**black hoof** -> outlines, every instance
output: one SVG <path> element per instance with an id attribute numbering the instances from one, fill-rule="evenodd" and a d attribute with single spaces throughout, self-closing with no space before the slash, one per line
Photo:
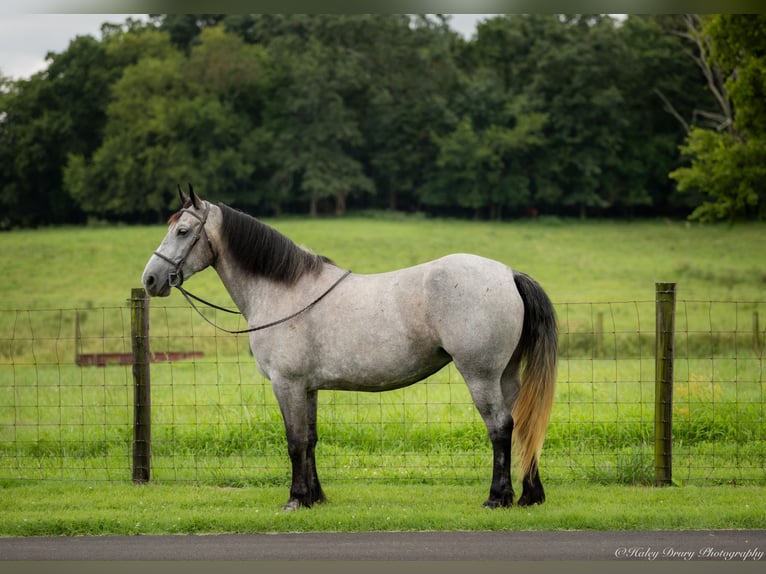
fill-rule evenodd
<path id="1" fill-rule="evenodd" d="M 498 508 L 508 508 L 513 506 L 513 500 L 514 496 L 513 492 L 498 496 L 491 496 L 484 502 L 483 506 L 489 508 L 493 509 Z"/>
<path id="2" fill-rule="evenodd" d="M 533 471 L 529 473 L 524 477 L 522 494 L 518 502 L 518 506 L 530 506 L 538 504 L 542 504 L 545 500 L 545 494 L 543 486 L 536 468 L 536 466 Z"/>
<path id="3" fill-rule="evenodd" d="M 291 497 L 282 509 L 286 511 L 294 511 L 303 508 L 311 508 L 315 504 L 321 504 L 327 500 L 323 492 L 319 497 L 314 497 L 303 499 Z"/>
<path id="4" fill-rule="evenodd" d="M 545 500 L 545 496 L 542 488 L 529 492 L 523 492 L 521 497 L 519 498 L 518 503 L 519 506 L 530 506 L 538 504 L 542 504 Z"/>

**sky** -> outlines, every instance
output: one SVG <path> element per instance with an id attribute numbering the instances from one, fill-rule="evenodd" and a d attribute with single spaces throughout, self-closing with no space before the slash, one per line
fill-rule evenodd
<path id="1" fill-rule="evenodd" d="M 0 74 L 13 79 L 28 78 L 33 74 L 46 68 L 45 56 L 49 52 L 60 53 L 66 50 L 70 41 L 79 35 L 91 35 L 100 40 L 100 29 L 103 22 L 124 23 L 128 17 L 145 18 L 145 15 L 133 14 L 15 14 L 0 14 Z M 451 27 L 468 38 L 474 33 L 476 22 L 492 15 L 488 14 L 452 14 Z"/>
<path id="2" fill-rule="evenodd" d="M 100 39 L 100 27 L 105 21 L 123 23 L 129 15 L 111 14 L 0 14 L 0 73 L 13 79 L 26 78 L 48 66 L 44 58 L 49 51 L 59 53 L 66 50 L 70 41 L 78 35 L 91 35 Z"/>

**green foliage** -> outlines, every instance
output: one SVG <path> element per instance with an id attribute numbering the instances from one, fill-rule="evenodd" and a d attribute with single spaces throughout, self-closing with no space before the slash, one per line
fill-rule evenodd
<path id="1" fill-rule="evenodd" d="M 761 211 L 765 209 L 766 185 L 766 138 L 747 141 L 727 132 L 718 133 L 698 128 L 694 128 L 689 135 L 685 144 L 682 148 L 683 154 L 691 159 L 691 166 L 675 169 L 669 176 L 677 180 L 680 191 L 701 189 L 711 198 L 695 209 L 691 217 L 702 221 L 733 220 L 748 213 Z"/>
<path id="2" fill-rule="evenodd" d="M 114 87 L 115 94 L 107 110 L 109 119 L 104 131 L 103 143 L 89 161 L 82 156 L 72 155 L 64 174 L 65 187 L 86 211 L 102 215 L 148 213 L 163 214 L 174 206 L 174 183 L 189 180 L 197 182 L 212 196 L 231 199 L 252 177 L 255 167 L 252 157 L 257 155 L 258 139 L 253 135 L 250 117 L 237 112 L 240 107 L 247 108 L 251 92 L 258 89 L 265 58 L 262 48 L 248 45 L 216 28 L 207 28 L 187 58 L 172 48 L 157 56 L 144 57 L 128 67 Z M 147 32 L 142 35 L 150 53 L 160 32 Z"/>
<path id="3" fill-rule="evenodd" d="M 189 181 L 208 197 L 269 214 L 296 212 L 345 214 L 348 210 L 385 209 L 497 219 L 539 214 L 582 215 L 684 214 L 701 203 L 698 185 L 686 184 L 679 196 L 666 174 L 680 165 L 684 131 L 667 108 L 686 118 L 709 103 L 702 74 L 684 52 L 690 45 L 675 34 L 676 16 L 631 16 L 620 23 L 601 15 L 496 15 L 479 25 L 475 39 L 462 40 L 441 17 L 392 14 L 153 15 L 148 21 L 103 26 L 101 39 L 77 37 L 63 53 L 50 55 L 49 69 L 26 80 L 4 81 L 0 95 L 0 228 L 80 221 L 94 217 L 146 222 L 161 219 L 174 209 L 175 185 Z M 728 86 L 738 111 L 737 128 L 752 148 L 734 160 L 746 163 L 743 178 L 730 177 L 735 188 L 758 189 L 759 135 L 763 125 L 763 68 L 755 25 L 723 15 L 708 30 L 719 46 L 714 55 L 739 74 Z M 749 52 L 738 50 L 743 41 L 753 45 Z M 697 154 L 696 143 L 683 151 Z"/>
<path id="4" fill-rule="evenodd" d="M 732 72 L 727 81 L 727 89 L 736 109 L 736 126 L 739 131 L 751 137 L 763 137 L 766 132 L 766 38 L 763 31 L 766 27 L 766 15 L 762 14 L 745 15 L 741 14 L 720 14 L 711 18 L 705 28 L 713 43 L 713 57 L 728 71 Z"/>
<path id="5" fill-rule="evenodd" d="M 766 19 L 763 15 L 717 15 L 706 20 L 704 31 L 711 38 L 713 49 L 712 57 L 725 69 L 727 76 L 725 87 L 734 109 L 733 123 L 716 132 L 693 127 L 681 149 L 691 164 L 672 171 L 670 177 L 676 179 L 680 191 L 700 190 L 709 198 L 693 212 L 691 217 L 703 221 L 726 220 L 733 221 L 739 218 L 753 216 L 763 219 L 766 215 L 766 45 L 763 32 Z"/>
<path id="6" fill-rule="evenodd" d="M 453 132 L 442 138 L 434 136 L 439 149 L 434 180 L 426 187 L 422 198 L 424 202 L 439 205 L 454 205 L 472 209 L 477 216 L 482 208 L 489 207 L 494 219 L 500 219 L 503 207 L 516 207 L 527 205 L 531 197 L 531 181 L 521 168 L 523 163 L 522 158 L 528 156 L 531 150 L 543 143 L 542 129 L 547 119 L 546 114 L 536 113 L 515 116 L 510 105 L 504 125 L 492 124 L 482 131 L 477 133 L 470 117 L 464 116 Z"/>
<path id="7" fill-rule="evenodd" d="M 28 80 L 21 80 L 2 96 L 0 123 L 0 174 L 0 204 L 5 211 L 0 222 L 0 228 L 12 223 L 32 226 L 50 222 L 60 223 L 78 220 L 78 211 L 71 197 L 63 190 L 61 169 L 68 153 L 89 154 L 96 148 L 106 119 L 105 108 L 110 85 L 118 75 L 112 67 L 104 46 L 90 37 L 77 37 L 65 53 L 51 56 L 47 72 L 38 73 Z"/>

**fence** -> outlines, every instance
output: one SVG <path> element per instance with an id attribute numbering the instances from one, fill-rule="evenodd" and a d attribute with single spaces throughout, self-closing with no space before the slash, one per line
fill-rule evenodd
<path id="1" fill-rule="evenodd" d="M 131 306 L 45 310 L 0 310 L 0 480 L 190 481 L 219 484 L 287 484 L 289 469 L 283 425 L 268 382 L 257 373 L 245 336 L 221 335 L 183 307 L 154 307 L 149 322 L 148 305 L 140 291 L 131 293 Z M 673 290 L 660 285 L 654 300 L 594 303 L 555 302 L 560 325 L 560 364 L 556 401 L 540 465 L 544 480 L 638 483 L 766 483 L 764 335 L 759 314 L 764 301 L 717 301 L 665 299 Z M 483 426 L 457 370 L 450 365 L 421 384 L 380 394 L 320 392 L 318 464 L 323 480 L 368 479 L 399 481 L 488 480 L 492 454 Z M 214 319 L 226 325 L 231 319 L 221 316 Z"/>

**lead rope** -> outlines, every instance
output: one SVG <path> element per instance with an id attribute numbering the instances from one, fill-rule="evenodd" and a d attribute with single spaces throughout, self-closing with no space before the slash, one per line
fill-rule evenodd
<path id="1" fill-rule="evenodd" d="M 232 314 L 242 314 L 239 311 L 225 308 L 209 302 L 192 294 L 179 285 L 175 286 L 182 294 L 191 307 L 208 323 L 217 329 L 230 334 L 241 334 L 253 332 L 275 326 L 288 321 L 307 311 L 317 304 L 333 290 L 347 277 L 352 273 L 349 269 L 340 277 L 324 292 L 312 302 L 298 311 L 286 317 L 263 325 L 241 330 L 230 330 L 218 325 L 206 317 L 198 308 L 192 300 L 195 300 L 212 308 Z"/>

